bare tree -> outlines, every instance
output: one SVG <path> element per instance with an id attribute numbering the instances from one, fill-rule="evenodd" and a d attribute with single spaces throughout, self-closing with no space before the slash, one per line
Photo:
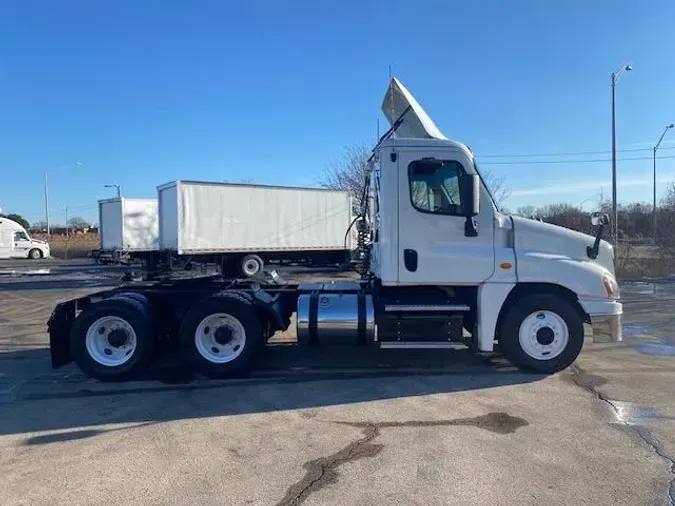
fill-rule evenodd
<path id="1" fill-rule="evenodd" d="M 338 190 L 348 191 L 354 200 L 354 205 L 357 210 L 361 208 L 361 203 L 364 193 L 364 186 L 366 179 L 367 162 L 370 156 L 370 151 L 363 145 L 359 145 L 347 148 L 343 156 L 338 160 L 329 164 L 324 174 L 319 180 L 319 184 L 326 188 Z"/>
<path id="2" fill-rule="evenodd" d="M 528 218 L 537 218 L 537 209 L 532 205 L 524 205 L 526 206 L 521 206 L 516 209 L 514 214 Z"/>
<path id="3" fill-rule="evenodd" d="M 86 228 L 91 226 L 90 223 L 83 218 L 78 216 L 77 216 L 70 218 L 67 223 L 68 226 L 75 229 L 79 229 Z"/>
<path id="4" fill-rule="evenodd" d="M 666 193 L 661 202 L 663 207 L 670 209 L 675 209 L 675 182 L 671 182 L 666 189 Z"/>
<path id="5" fill-rule="evenodd" d="M 32 223 L 30 227 L 32 231 L 37 231 L 39 232 L 46 231 L 47 225 L 46 221 L 42 220 L 41 221 L 37 221 Z"/>
<path id="6" fill-rule="evenodd" d="M 505 184 L 506 177 L 504 175 L 498 176 L 491 172 L 486 170 L 482 170 L 481 175 L 484 183 L 488 188 L 498 206 L 501 207 L 505 201 L 511 196 L 511 191 Z"/>

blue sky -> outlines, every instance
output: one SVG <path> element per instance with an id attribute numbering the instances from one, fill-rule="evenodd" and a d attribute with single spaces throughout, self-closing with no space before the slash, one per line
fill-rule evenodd
<path id="1" fill-rule="evenodd" d="M 5 212 L 19 212 L 31 220 L 44 219 L 43 172 L 49 172 L 52 221 L 62 222 L 66 204 L 72 213 L 96 220 L 96 200 L 114 194 L 104 183 L 120 183 L 126 196 L 154 196 L 156 185 L 175 179 L 233 180 L 250 179 L 260 183 L 314 185 L 329 162 L 340 158 L 346 147 L 374 141 L 380 103 L 387 85 L 389 64 L 446 135 L 471 145 L 483 169 L 505 177 L 512 194 L 508 207 L 564 201 L 592 206 L 601 191 L 610 192 L 611 162 L 579 163 L 588 159 L 609 159 L 609 153 L 517 158 L 508 155 L 610 150 L 610 73 L 629 61 L 635 70 L 623 76 L 617 86 L 618 149 L 651 148 L 666 124 L 675 121 L 675 65 L 673 39 L 674 1 L 639 2 L 619 0 L 432 2 L 366 1 L 316 2 L 120 0 L 114 1 L 3 1 L 0 18 L 0 204 Z M 618 153 L 620 157 L 648 159 L 619 161 L 619 200 L 651 200 L 651 150 Z M 675 179 L 675 158 L 659 161 L 659 186 Z M 665 139 L 661 156 L 675 156 L 675 131 Z M 565 163 L 531 163 L 552 160 Z"/>

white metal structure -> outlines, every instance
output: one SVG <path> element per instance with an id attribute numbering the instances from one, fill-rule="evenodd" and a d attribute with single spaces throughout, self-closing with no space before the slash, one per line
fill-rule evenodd
<path id="1" fill-rule="evenodd" d="M 182 180 L 169 183 L 158 187 L 159 209 L 159 240 L 161 249 L 175 251 L 179 254 L 247 253 L 263 253 L 269 251 L 304 251 L 345 250 L 345 233 L 352 219 L 351 201 L 348 192 L 320 189 L 189 181 Z M 352 248 L 352 236 L 347 238 L 347 250 Z"/>
<path id="2" fill-rule="evenodd" d="M 108 251 L 142 252 L 155 251 L 159 250 L 158 199 L 142 198 L 131 198 L 123 197 L 102 200 L 98 202 L 99 208 L 100 246 L 101 250 Z"/>
<path id="3" fill-rule="evenodd" d="M 7 218 L 0 217 L 0 259 L 7 258 L 29 258 L 33 259 L 46 258 L 50 256 L 50 248 L 47 242 L 31 238 L 25 228 L 18 223 Z"/>

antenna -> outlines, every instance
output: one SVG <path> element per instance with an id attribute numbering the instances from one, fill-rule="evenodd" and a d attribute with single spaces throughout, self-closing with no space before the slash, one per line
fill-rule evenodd
<path id="1" fill-rule="evenodd" d="M 377 122 L 377 126 L 376 139 L 377 141 L 380 137 L 380 121 L 378 117 Z"/>

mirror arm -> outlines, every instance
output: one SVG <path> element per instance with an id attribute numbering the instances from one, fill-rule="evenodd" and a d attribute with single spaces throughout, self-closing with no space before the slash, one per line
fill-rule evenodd
<path id="1" fill-rule="evenodd" d="M 465 237 L 478 237 L 477 222 L 473 216 L 466 216 L 465 225 Z"/>
<path id="2" fill-rule="evenodd" d="M 605 225 L 601 224 L 598 229 L 593 246 L 587 246 L 587 256 L 591 259 L 597 259 L 599 252 L 599 246 L 603 231 Z"/>

